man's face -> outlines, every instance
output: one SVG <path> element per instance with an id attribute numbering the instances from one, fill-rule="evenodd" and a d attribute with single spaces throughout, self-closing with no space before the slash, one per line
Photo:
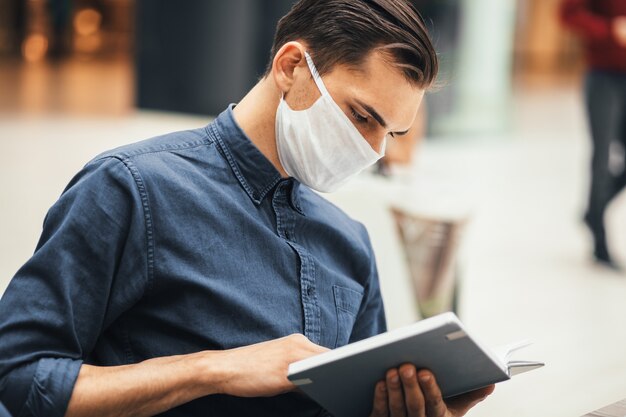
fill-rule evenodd
<path id="1" fill-rule="evenodd" d="M 344 65 L 337 65 L 329 72 L 321 77 L 333 99 L 376 152 L 381 151 L 385 136 L 397 138 L 410 129 L 413 124 L 419 107 L 424 94 L 424 90 L 409 83 L 400 70 L 389 63 L 389 57 L 380 52 L 371 52 L 362 65 L 357 69 Z M 305 63 L 294 70 L 294 83 L 285 99 L 293 110 L 302 110 L 310 107 L 321 95 Z"/>

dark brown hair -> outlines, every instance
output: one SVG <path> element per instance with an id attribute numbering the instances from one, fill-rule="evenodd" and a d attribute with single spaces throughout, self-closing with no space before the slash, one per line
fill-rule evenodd
<path id="1" fill-rule="evenodd" d="M 302 40 L 308 44 L 311 56 L 321 76 L 328 72 L 337 64 L 346 64 L 356 68 L 361 64 L 369 53 L 375 50 L 380 50 L 388 53 L 392 64 L 401 70 L 409 82 L 423 88 L 431 86 L 436 78 L 438 70 L 438 59 L 424 22 L 420 14 L 408 0 L 300 0 L 292 8 L 278 23 L 267 69 L 266 75 L 270 73 L 273 60 L 278 50 L 289 41 Z"/>

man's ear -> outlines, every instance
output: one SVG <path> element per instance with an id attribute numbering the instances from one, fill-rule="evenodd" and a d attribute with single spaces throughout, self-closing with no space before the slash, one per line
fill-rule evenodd
<path id="1" fill-rule="evenodd" d="M 273 61 L 271 73 L 277 86 L 284 95 L 290 90 L 294 83 L 295 76 L 295 71 L 298 66 L 306 66 L 305 49 L 304 45 L 299 42 L 294 41 L 284 44 L 277 52 Z"/>

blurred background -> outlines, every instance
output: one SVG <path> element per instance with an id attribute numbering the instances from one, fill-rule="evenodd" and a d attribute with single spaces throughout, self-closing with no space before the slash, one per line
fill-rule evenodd
<path id="1" fill-rule="evenodd" d="M 494 395 L 469 414 L 473 416 L 576 417 L 626 397 L 626 274 L 593 263 L 591 237 L 582 222 L 589 185 L 590 141 L 581 92 L 585 67 L 580 40 L 559 22 L 559 0 L 420 0 L 414 2 L 429 23 L 442 63 L 441 85 L 428 95 L 412 135 L 391 145 L 386 160 L 337 193 L 326 196 L 368 227 L 375 250 L 391 329 L 446 310 L 453 310 L 485 344 L 495 346 L 527 338 L 535 343 L 515 358 L 546 361 L 547 367 L 498 386 Z M 185 0 L 0 0 L 0 295 L 35 248 L 46 212 L 72 177 L 91 158 L 104 150 L 163 133 L 205 125 L 231 102 L 237 102 L 256 82 L 267 62 L 275 24 L 294 2 L 289 0 Z M 607 234 L 616 261 L 626 264 L 626 201 L 622 194 L 608 209 Z"/>

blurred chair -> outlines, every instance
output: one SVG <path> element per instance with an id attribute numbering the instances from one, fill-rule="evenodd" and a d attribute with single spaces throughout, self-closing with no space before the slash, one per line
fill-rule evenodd
<path id="1" fill-rule="evenodd" d="M 464 229 L 467 222 L 467 218 L 453 219 L 442 219 L 411 213 L 393 206 L 391 209 L 404 250 L 411 280 L 420 315 L 424 318 L 430 317 L 440 313 L 456 310 L 458 288 L 456 262 L 459 244 Z"/>

